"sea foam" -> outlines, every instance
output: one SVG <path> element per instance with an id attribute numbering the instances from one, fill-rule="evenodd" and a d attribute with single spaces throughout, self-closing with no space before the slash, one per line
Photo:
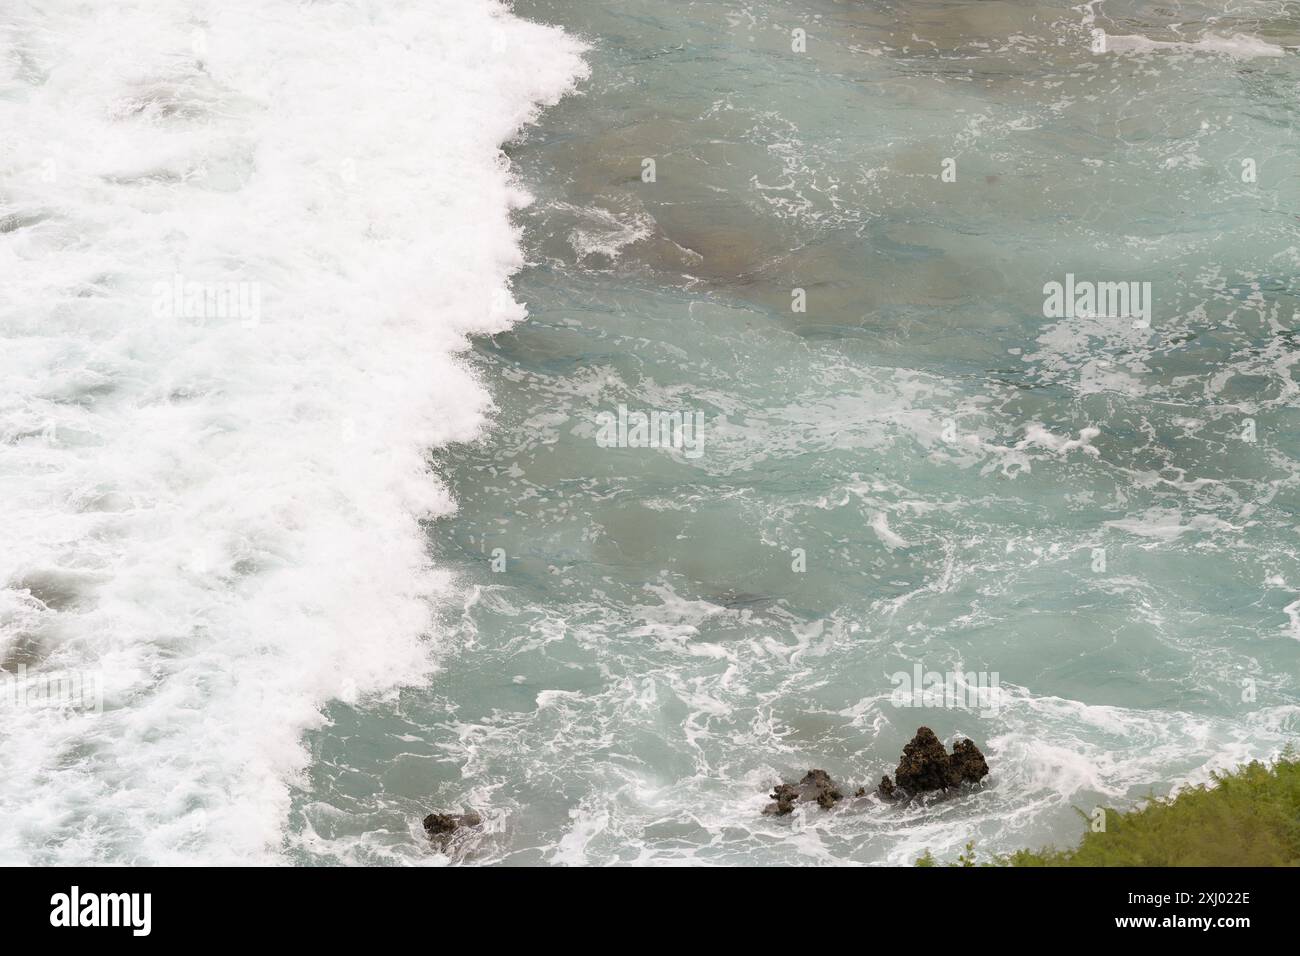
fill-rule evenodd
<path id="1" fill-rule="evenodd" d="M 431 608 L 451 582 L 428 562 L 421 522 L 455 506 L 426 463 L 427 448 L 474 437 L 483 424 L 488 396 L 456 356 L 471 335 L 501 331 L 523 316 L 506 283 L 522 261 L 509 213 L 528 199 L 511 177 L 499 146 L 583 75 L 582 43 L 558 30 L 522 21 L 492 0 L 398 0 L 310 5 L 276 0 L 126 2 L 99 9 L 63 0 L 0 12 L 0 268 L 0 529 L 0 666 L 7 672 L 0 700 L 0 862 L 268 862 L 277 858 L 292 782 L 309 761 L 302 739 L 330 699 L 352 700 L 420 680 L 431 671 Z M 178 290 L 223 287 L 256 290 L 257 310 L 185 308 Z M 31 702 L 23 687 L 52 673 L 79 675 L 97 700 Z"/>

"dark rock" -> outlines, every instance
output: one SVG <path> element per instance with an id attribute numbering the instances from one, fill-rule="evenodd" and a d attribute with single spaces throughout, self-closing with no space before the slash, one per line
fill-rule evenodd
<path id="1" fill-rule="evenodd" d="M 920 727 L 912 740 L 904 748 L 902 756 L 895 772 L 895 778 L 897 786 L 914 793 L 948 788 L 956 782 L 952 775 L 949 756 L 942 743 L 929 727 Z"/>
<path id="2" fill-rule="evenodd" d="M 965 739 L 957 742 L 954 746 L 950 763 L 953 769 L 958 775 L 961 781 L 973 783 L 977 783 L 989 773 L 989 767 L 983 754 L 971 740 Z"/>
<path id="3" fill-rule="evenodd" d="M 906 745 L 892 781 L 888 775 L 883 777 L 876 792 L 884 799 L 898 799 L 904 796 L 955 788 L 965 783 L 976 783 L 989 773 L 987 762 L 977 746 L 970 740 L 957 741 L 950 756 L 930 727 L 920 727 L 912 740 Z"/>
<path id="4" fill-rule="evenodd" d="M 428 814 L 423 821 L 425 832 L 432 837 L 453 832 L 460 826 L 459 817 L 450 814 Z"/>
<path id="5" fill-rule="evenodd" d="M 461 815 L 433 813 L 425 817 L 423 821 L 423 826 L 430 839 L 438 841 L 445 841 L 460 828 L 480 826 L 482 819 L 478 813 L 471 811 Z"/>
<path id="6" fill-rule="evenodd" d="M 778 784 L 771 795 L 774 802 L 765 807 L 763 812 L 767 815 L 786 815 L 792 813 L 797 802 L 815 802 L 824 809 L 829 809 L 844 796 L 825 771 L 815 769 L 810 771 L 796 784 Z"/>

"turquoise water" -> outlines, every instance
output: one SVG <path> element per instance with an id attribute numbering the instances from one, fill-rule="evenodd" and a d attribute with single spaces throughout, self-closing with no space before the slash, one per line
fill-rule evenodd
<path id="1" fill-rule="evenodd" d="M 1247 2 L 1230 18 L 1206 4 L 981 2 L 720 2 L 518 0 L 514 11 L 588 39 L 592 77 L 506 151 L 535 202 L 518 216 L 528 263 L 513 284 L 530 317 L 466 356 L 496 403 L 484 438 L 431 454 L 459 509 L 426 527 L 433 561 L 455 575 L 458 599 L 439 610 L 438 671 L 425 687 L 329 709 L 290 814 L 289 855 L 302 862 L 908 864 L 927 847 L 949 859 L 970 839 L 987 853 L 1078 839 L 1078 808 L 1131 805 L 1249 758 L 1274 756 L 1300 730 L 1300 417 L 1297 413 L 1296 265 L 1300 264 L 1300 183 L 1295 174 L 1300 17 L 1292 4 Z M 769 787 L 818 766 L 851 785 L 875 783 L 919 724 L 977 741 L 993 769 L 982 791 L 940 804 L 889 808 L 868 797 L 782 821 L 760 815 Z M 619 408 L 703 413 L 701 450 L 601 446 L 596 416 Z M 1078 280 L 1151 283 L 1150 327 L 1117 316 L 1044 316 L 1044 284 Z M 996 676 L 995 707 L 897 707 L 890 676 L 914 666 Z M 487 823 L 441 855 L 422 838 L 424 812 L 473 807 Z M 806 51 L 791 50 L 793 29 L 806 30 Z"/>

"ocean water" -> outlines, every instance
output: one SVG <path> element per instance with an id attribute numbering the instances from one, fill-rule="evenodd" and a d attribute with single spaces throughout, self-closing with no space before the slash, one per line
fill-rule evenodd
<path id="1" fill-rule="evenodd" d="M 20 133 L 0 146 L 4 348 L 0 390 L 3 666 L 30 684 L 51 673 L 91 674 L 102 687 L 102 715 L 11 703 L 0 726 L 0 859 L 33 862 L 285 862 L 301 864 L 909 864 L 927 847 L 941 858 L 1076 841 L 1093 806 L 1129 806 L 1295 742 L 1300 724 L 1300 468 L 1296 320 L 1300 186 L 1294 174 L 1300 16 L 1293 5 L 999 0 L 515 0 L 512 16 L 485 1 L 350 4 L 186 3 L 132 7 L 110 34 L 68 2 L 4 12 L 0 123 Z M 993 770 L 982 789 L 945 801 L 889 807 L 868 796 L 782 820 L 761 815 L 771 785 L 819 766 L 852 789 L 876 783 L 920 724 L 979 743 Z M 1047 314 L 1048 283 L 1137 282 L 1150 312 Z M 609 447 L 601 424 L 621 407 L 702 422 L 682 447 Z M 261 308 L 195 321 L 164 286 L 173 280 L 254 282 Z M 913 668 L 991 680 L 988 698 L 917 707 L 892 693 Z M 424 813 L 475 809 L 485 823 L 439 850 L 422 834 Z"/>

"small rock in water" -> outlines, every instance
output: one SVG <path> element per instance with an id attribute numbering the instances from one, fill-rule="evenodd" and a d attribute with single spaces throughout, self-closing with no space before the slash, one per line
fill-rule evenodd
<path id="1" fill-rule="evenodd" d="M 971 740 L 960 740 L 954 746 L 952 754 L 948 754 L 943 745 L 929 727 L 920 727 L 911 742 L 906 745 L 892 780 L 888 775 L 883 776 L 876 793 L 884 799 L 898 799 L 904 796 L 954 788 L 964 783 L 976 783 L 989 773 L 987 762 L 977 746 Z"/>
<path id="2" fill-rule="evenodd" d="M 771 795 L 773 802 L 762 810 L 765 815 L 786 815 L 792 813 L 797 802 L 815 802 L 824 809 L 829 809 L 842 798 L 842 794 L 825 771 L 813 768 L 796 784 L 778 784 Z"/>
<path id="3" fill-rule="evenodd" d="M 423 826 L 428 836 L 433 840 L 444 842 L 454 833 L 461 828 L 479 826 L 482 822 L 482 818 L 478 813 L 471 811 L 462 815 L 431 813 L 423 819 Z"/>

